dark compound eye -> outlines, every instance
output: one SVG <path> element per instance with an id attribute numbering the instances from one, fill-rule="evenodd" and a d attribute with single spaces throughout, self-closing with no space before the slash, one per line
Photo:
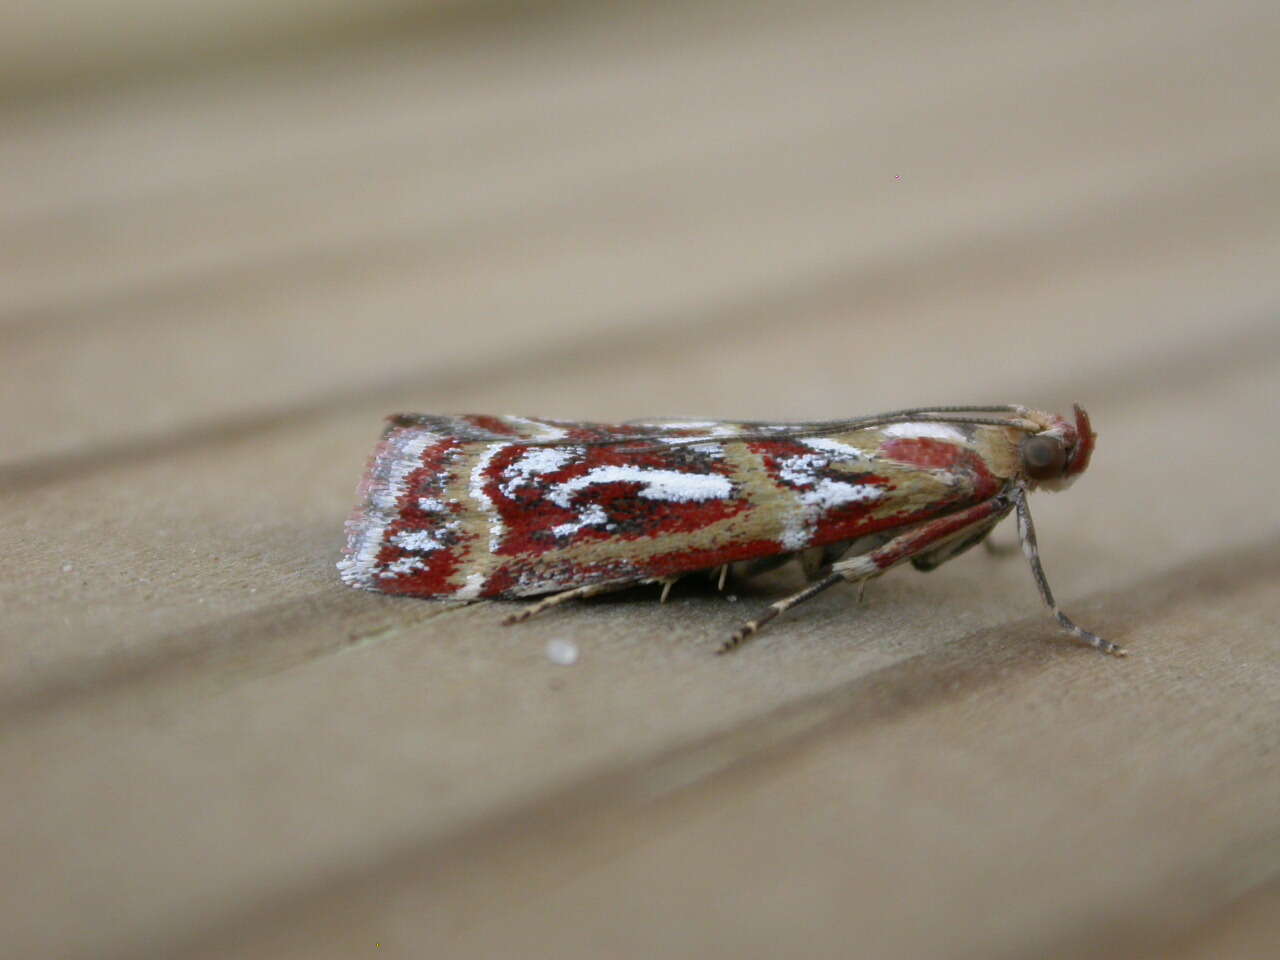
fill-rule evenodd
<path id="1" fill-rule="evenodd" d="M 1029 477 L 1036 480 L 1048 480 L 1061 475 L 1067 459 L 1065 447 L 1057 437 L 1038 435 L 1027 438 L 1022 445 L 1021 452 L 1024 470 Z"/>

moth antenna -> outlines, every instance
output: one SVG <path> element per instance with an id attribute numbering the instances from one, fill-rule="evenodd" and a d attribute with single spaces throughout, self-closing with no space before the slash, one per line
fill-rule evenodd
<path id="1" fill-rule="evenodd" d="M 854 420 L 828 422 L 819 426 L 795 425 L 795 429 L 778 430 L 756 433 L 748 432 L 725 436 L 706 436 L 683 438 L 673 438 L 668 435 L 636 436 L 585 441 L 579 445 L 586 447 L 605 446 L 619 446 L 622 453 L 643 453 L 658 449 L 667 449 L 714 444 L 779 441 L 814 437 L 906 422 L 919 422 L 1003 427 L 1033 433 L 1043 429 L 1039 423 L 1020 417 L 1009 418 L 943 415 L 931 412 L 919 414 L 906 411 L 901 413 Z M 564 445 L 564 441 L 521 441 L 522 446 Z"/>

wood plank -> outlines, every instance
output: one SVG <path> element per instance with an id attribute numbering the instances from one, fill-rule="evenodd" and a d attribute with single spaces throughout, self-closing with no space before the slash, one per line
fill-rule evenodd
<path id="1" fill-rule="evenodd" d="M 701 956 L 723 952 L 761 958 L 801 949 L 808 955 L 927 956 L 1134 956 L 1151 944 L 1259 942 L 1205 921 L 1274 871 L 1279 851 L 1274 770 L 1258 762 L 1277 746 L 1275 643 L 1257 630 L 1280 611 L 1280 542 L 1222 553 L 1095 598 L 1106 614 L 1143 637 L 1143 659 L 1112 670 L 1106 661 L 1027 642 L 1035 623 L 976 632 L 959 644 L 940 646 L 620 773 L 588 781 L 442 844 L 404 845 L 378 865 L 359 864 L 344 878 L 323 878 L 296 900 L 271 903 L 199 942 L 192 956 L 339 957 L 372 947 L 408 955 L 425 942 L 451 956 Z M 1239 698 L 1236 711 L 1219 711 L 1211 688 L 1226 682 Z M 1255 916 L 1253 933 L 1275 927 Z"/>
<path id="2" fill-rule="evenodd" d="M 607 418 L 639 415 L 650 407 L 654 383 L 683 383 L 684 393 L 665 393 L 659 413 L 742 414 L 730 397 L 755 384 L 745 413 L 821 416 L 914 402 L 919 388 L 890 364 L 860 369 L 847 406 L 833 406 L 830 396 L 849 376 L 849 362 L 871 341 L 888 356 L 917 357 L 936 396 L 1047 397 L 1061 406 L 1087 382 L 1106 438 L 1139 384 L 1166 403 L 1171 385 L 1188 394 L 1197 377 L 1243 376 L 1247 384 L 1271 369 L 1279 347 L 1274 326 L 1238 318 L 1234 332 L 1187 338 L 1176 352 L 1171 330 L 1157 353 L 1143 329 L 1118 326 L 1137 302 L 1166 297 L 1170 316 L 1185 306 L 1199 277 L 1191 260 L 1171 265 L 1136 284 L 1133 271 L 1110 291 L 1111 313 L 1075 327 L 1079 340 L 1063 349 L 1050 326 L 1030 333 L 1021 319 L 1040 309 L 1020 285 L 1001 298 L 992 287 L 963 302 L 946 289 L 912 309 L 896 295 L 863 316 L 865 325 L 831 326 L 839 305 L 824 301 L 780 310 L 798 321 L 781 353 L 774 339 L 732 340 L 729 331 L 690 343 L 673 359 L 664 339 L 621 341 L 582 364 L 531 368 L 493 384 L 478 376 L 449 385 L 449 393 L 406 395 L 385 405 L 360 404 L 345 414 L 228 435 L 214 444 L 208 437 L 138 462 L 93 462 L 59 481 L 0 499 L 4 552 L 14 563 L 0 590 L 6 609 L 14 669 L 0 688 L 38 699 L 43 684 L 74 688 L 132 661 L 169 656 L 185 634 L 264 608 L 325 595 L 333 588 L 332 564 L 353 485 L 385 409 L 489 407 Z M 972 370 L 945 361 L 975 341 L 992 342 L 991 357 L 1014 376 L 975 393 Z M 1148 400 L 1141 408 L 1166 430 L 1162 458 L 1178 459 L 1178 415 L 1209 433 L 1217 411 L 1156 411 Z M 1266 423 L 1242 412 L 1229 430 L 1216 430 L 1208 445 L 1224 458 Z M 1167 488 L 1189 499 L 1207 478 L 1190 472 Z M 769 376 L 770 364 L 809 371 L 802 381 Z M 1153 513 L 1151 523 L 1176 528 L 1177 502 L 1169 501 L 1170 514 Z M 1129 441 L 1150 457 L 1152 440 L 1137 429 Z M 1253 520 L 1237 513 L 1225 530 L 1247 532 Z M 1018 327 L 1023 339 L 1000 343 L 999 332 Z M 1046 381 L 1042 356 L 1054 355 L 1054 380 Z M 59 622 L 49 623 L 49 601 L 59 608 Z M 732 371 L 754 371 L 748 382 L 736 381 Z M 1210 350 L 1222 366 L 1203 365 Z M 1254 405 L 1267 410 L 1265 387 Z M 1132 483 L 1143 487 L 1139 463 Z M 1215 535 L 1195 525 L 1195 537 Z M 1128 522 L 1150 529 L 1142 516 Z M 1100 351 L 1111 369 L 1097 366 Z"/>
<path id="3" fill-rule="evenodd" d="M 118 488 L 161 500 L 121 522 L 116 558 L 136 536 L 140 556 L 93 568 L 57 600 L 72 629 L 45 628 L 45 643 L 64 635 L 58 660 L 29 675 L 33 686 L 52 684 L 53 696 L 11 686 L 17 705 L 6 719 L 0 764 L 29 771 L 6 797 L 12 823 L 22 824 L 6 855 L 23 866 L 25 890 L 6 925 L 19 943 L 40 944 L 52 918 L 40 909 L 74 899 L 85 924 L 66 930 L 90 950 L 108 916 L 125 943 L 161 943 L 201 918 L 234 915 L 235 905 L 367 862 L 397 848 L 438 842 L 473 822 L 630 758 L 644 757 L 954 642 L 967 649 L 984 630 L 1062 657 L 1021 565 L 971 561 L 924 579 L 902 575 L 888 581 L 851 625 L 848 595 L 823 602 L 728 662 L 707 651 L 742 615 L 713 597 L 687 596 L 668 608 L 603 603 L 509 632 L 488 604 L 453 612 L 339 590 L 330 571 L 347 472 L 321 465 L 341 429 L 332 426 L 275 444 L 245 441 L 238 450 L 198 451 L 161 468 L 148 464 Z M 1272 494 L 1262 486 L 1236 490 L 1231 516 L 1184 508 L 1215 482 L 1217 464 L 1267 429 L 1272 368 L 1244 364 L 1195 381 L 1156 364 L 1144 377 L 1133 367 L 1098 414 L 1103 442 L 1095 474 L 1067 495 L 1037 503 L 1050 573 L 1070 610 L 1140 652 L 1152 643 L 1142 625 L 1087 597 L 1124 588 L 1255 536 Z M 195 538 L 218 553 L 216 562 L 184 546 L 173 560 L 152 542 L 151 563 L 172 573 L 149 597 L 129 582 L 145 565 L 149 515 L 175 526 L 174 546 Z M 263 452 L 334 475 L 330 520 L 313 495 L 298 497 L 297 474 L 259 463 Z M 585 657 L 566 677 L 542 658 L 542 644 L 555 637 L 573 638 Z M 97 501 L 61 484 L 32 496 L 70 504 Z M 273 508 L 287 514 L 274 537 L 253 530 Z M 725 350 L 710 348 L 681 368 L 692 371 L 725 359 Z M 613 371 L 605 369 L 580 389 L 602 396 Z M 1144 497 L 1142 483 L 1159 469 L 1163 498 Z M 1044 329 L 1028 351 L 1052 351 L 1052 330 Z M 1239 652 L 1209 645 L 1225 670 Z M 244 491 L 262 485 L 247 504 L 217 490 Z M 1268 615 L 1265 594 L 1252 609 L 1260 627 Z"/>
<path id="4" fill-rule="evenodd" d="M 1280 536 L 1273 510 L 1275 372 L 1280 366 L 1279 122 L 1257 100 L 1276 81 L 1274 9 L 1242 2 L 1223 7 L 999 5 L 743 12 L 739 4 L 591 13 L 527 35 L 503 26 L 423 62 L 430 37 L 252 72 L 7 110 L 0 202 L 0 339 L 6 362 L 0 480 L 0 768 L 10 772 L 0 805 L 0 926 L 15 953 L 44 956 L 331 956 L 447 945 L 451 955 L 774 955 L 807 940 L 819 954 L 972 955 L 1235 948 L 1217 924 L 1270 891 L 1280 873 L 1276 769 Z M 1067 610 L 1135 651 L 1118 664 L 1057 643 L 1022 564 L 975 555 L 928 576 L 894 574 L 858 609 L 848 591 L 822 597 L 731 659 L 708 653 L 748 610 L 796 581 L 791 571 L 722 599 L 685 585 L 665 608 L 640 595 L 568 609 L 514 631 L 498 628 L 498 605 L 448 606 L 347 591 L 332 570 L 355 480 L 384 413 L 397 409 L 514 411 L 602 419 L 647 415 L 823 417 L 929 401 L 1086 402 L 1102 435 L 1094 469 L 1069 493 L 1035 502 L 1048 571 Z M 543 652 L 553 638 L 577 643 L 579 663 L 559 668 Z"/>
<path id="5" fill-rule="evenodd" d="M 500 42 L 445 61 L 439 78 L 399 61 L 353 91 L 374 99 L 376 110 L 337 110 L 320 96 L 333 81 L 321 71 L 284 79 L 284 93 L 246 114 L 244 82 L 216 90 L 198 112 L 177 92 L 114 109 L 83 133 L 74 110 L 63 125 L 18 139 L 2 176 L 10 183 L 0 266 L 9 275 L 0 344 L 11 365 L 0 400 L 13 411 L 0 453 L 5 464 L 169 436 L 189 428 L 322 401 L 334 392 L 388 382 L 428 381 L 452 368 L 511 360 L 537 341 L 566 347 L 582 334 L 630 329 L 652 316 L 697 316 L 705 305 L 937 248 L 965 249 L 978 234 L 1050 231 L 1081 210 L 1095 210 L 1094 233 L 1124 232 L 1122 207 L 1143 196 L 1167 218 L 1162 245 L 1271 234 L 1275 218 L 1256 199 L 1280 152 L 1278 125 L 1255 122 L 1251 97 L 1270 65 L 1273 38 L 1247 7 L 1229 21 L 1188 13 L 1163 22 L 1164 44 L 1145 47 L 1146 21 L 1126 17 L 1069 45 L 1071 23 L 1035 11 L 1016 24 L 995 4 L 962 29 L 977 46 L 940 51 L 899 97 L 887 98 L 878 85 L 892 71 L 904 27 L 893 16 L 830 11 L 774 31 L 772 21 L 663 48 L 662 70 L 638 50 L 615 62 L 626 33 L 586 30 L 525 53 L 541 68 L 499 70 L 470 98 L 464 86 L 509 49 Z M 1180 56 L 1194 65 L 1173 111 L 1146 108 L 1162 86 L 1158 66 Z M 1191 59 L 1210 28 L 1220 31 L 1209 62 Z M 575 39 L 582 41 L 578 69 L 566 71 L 560 57 Z M 1146 234 L 1129 255 L 1151 256 Z M 999 82 L 973 61 L 1000 65 Z M 868 143 L 895 143 L 889 155 Z"/>

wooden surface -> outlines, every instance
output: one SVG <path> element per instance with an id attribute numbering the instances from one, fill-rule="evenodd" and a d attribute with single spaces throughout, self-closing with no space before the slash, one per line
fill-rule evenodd
<path id="1" fill-rule="evenodd" d="M 6 102 L 0 120 L 0 410 L 0 771 L 0 955 L 49 957 L 549 956 L 1263 957 L 1280 933 L 1280 524 L 1275 492 L 1280 322 L 1280 20 L 1273 3 L 1152 3 L 565 6 L 463 30 L 431 30 L 311 56 Z M 1048 575 L 1068 612 L 1133 652 L 1119 662 L 1065 644 L 1041 608 L 1022 559 L 971 554 L 928 576 L 898 571 L 867 591 L 831 590 L 728 659 L 710 651 L 749 612 L 798 581 L 792 571 L 735 590 L 736 604 L 686 584 L 661 608 L 643 593 L 566 609 L 517 629 L 499 628 L 503 605 L 450 606 L 353 592 L 333 571 L 357 476 L 388 411 L 533 413 L 587 419 L 686 414 L 784 419 L 851 415 L 910 404 L 1015 401 L 1056 409 L 1086 403 L 1101 437 L 1092 469 L 1070 492 L 1034 500 Z M 544 651 L 555 638 L 577 643 L 578 662 L 557 667 Z"/>

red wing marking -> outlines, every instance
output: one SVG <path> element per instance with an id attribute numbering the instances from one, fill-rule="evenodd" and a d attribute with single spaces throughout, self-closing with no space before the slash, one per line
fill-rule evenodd
<path id="1" fill-rule="evenodd" d="M 393 418 L 362 483 L 363 506 L 352 516 L 342 574 L 350 584 L 393 593 L 463 597 L 528 595 L 608 580 L 655 578 L 851 539 L 937 516 L 992 495 L 1000 487 L 974 446 L 973 435 L 947 425 L 911 424 L 825 436 L 757 438 L 733 443 L 742 426 L 719 423 L 586 424 L 511 417 L 403 415 Z"/>

